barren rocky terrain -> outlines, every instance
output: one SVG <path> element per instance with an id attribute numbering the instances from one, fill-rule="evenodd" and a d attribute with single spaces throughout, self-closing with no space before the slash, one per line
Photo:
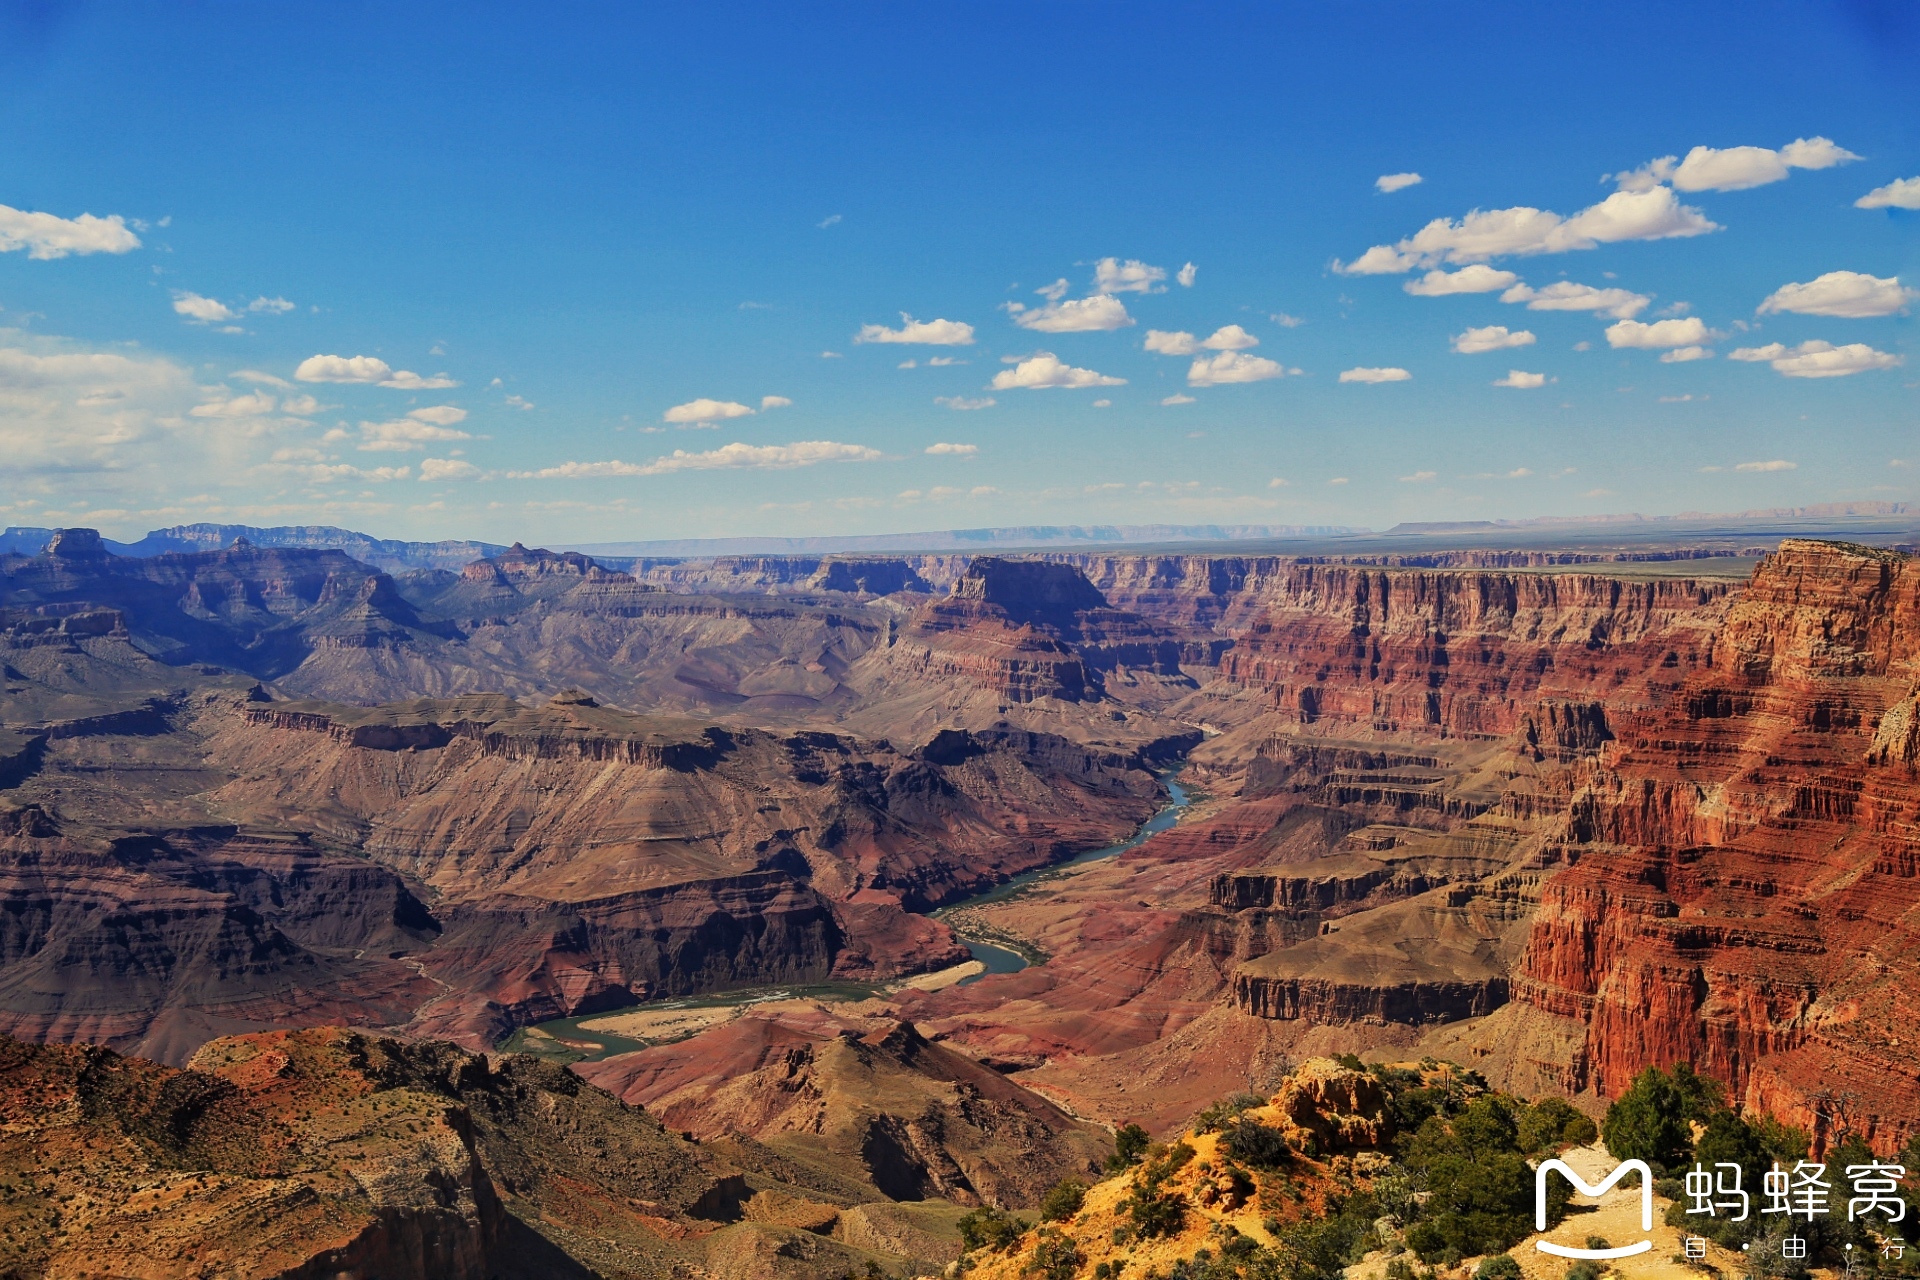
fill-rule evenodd
<path id="1" fill-rule="evenodd" d="M 1920 1132 L 1920 1081 L 1905 1045 L 1919 948 L 1909 918 L 1920 835 L 1920 571 L 1899 551 L 1794 539 L 1749 562 L 1605 560 L 1472 552 L 1416 557 L 1120 555 L 731 558 L 608 569 L 583 556 L 516 548 L 460 567 L 387 573 L 332 549 L 231 547 L 133 558 L 69 529 L 37 556 L 0 556 L 0 1030 L 14 1038 L 6 1106 L 42 1096 L 91 1119 L 71 1134 L 113 1178 L 99 1229 L 132 1238 L 109 1201 L 227 1168 L 187 1120 L 163 1151 L 98 1090 L 218 1095 L 222 1143 L 280 1134 L 215 1182 L 272 1229 L 252 1240 L 215 1201 L 169 1226 L 168 1255 L 274 1276 L 376 1256 L 397 1274 L 508 1274 L 519 1258 L 569 1258 L 587 1274 L 837 1275 L 869 1256 L 895 1267 L 953 1257 L 961 1208 L 1032 1205 L 1058 1179 L 1097 1168 L 1120 1121 L 1173 1133 L 1212 1098 L 1270 1086 L 1312 1053 L 1445 1056 L 1529 1097 L 1555 1091 L 1597 1108 L 1645 1064 L 1694 1063 L 1755 1111 L 1891 1154 Z M 824 983 L 843 993 L 739 1005 L 688 1038 L 561 1068 L 488 1052 L 531 1024 L 662 1000 Z M 449 1172 L 430 1206 L 377 1179 L 326 1190 L 359 1155 L 324 1156 L 319 1116 L 397 1089 Z M 575 1151 L 643 1140 L 732 1188 L 730 1208 L 538 1162 L 533 1126 L 569 1088 L 610 1128 Z M 1172 831 L 967 910 L 964 920 L 1041 962 L 956 985 L 902 983 L 967 959 L 966 941 L 932 911 L 1125 836 L 1161 806 L 1169 767 L 1198 798 Z M 64 1274 L 61 1252 L 92 1238 L 21 1217 L 19 1274 Z M 376 1155 L 399 1132 L 378 1112 L 354 1113 L 351 1143 Z M 513 1094 L 480 1108 L 469 1075 Z"/>

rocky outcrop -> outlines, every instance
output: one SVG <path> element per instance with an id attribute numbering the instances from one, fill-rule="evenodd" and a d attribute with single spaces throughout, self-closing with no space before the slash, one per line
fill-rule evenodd
<path id="1" fill-rule="evenodd" d="M 1326 1058 L 1311 1058 L 1291 1073 L 1269 1103 L 1281 1122 L 1278 1126 L 1292 1149 L 1320 1157 L 1382 1147 L 1393 1133 L 1385 1091 L 1373 1076 Z"/>
<path id="2" fill-rule="evenodd" d="M 528 1280 L 693 1273 L 716 1253 L 740 1256 L 784 1236 L 741 1220 L 752 1198 L 828 1198 L 830 1211 L 851 1203 L 815 1177 L 797 1185 L 781 1176 L 778 1159 L 749 1141 L 732 1143 L 751 1171 L 666 1131 L 656 1119 L 535 1058 L 467 1055 L 445 1044 L 400 1042 L 332 1029 L 229 1038 L 207 1045 L 183 1071 L 89 1047 L 35 1047 L 0 1040 L 0 1170 L 13 1190 L 1 1210 L 0 1258 L 20 1274 L 234 1274 L 314 1278 L 374 1274 L 401 1280 Z M 782 1275 L 831 1277 L 849 1270 L 855 1256 L 819 1235 L 805 1252 L 814 1262 L 777 1271 Z"/>

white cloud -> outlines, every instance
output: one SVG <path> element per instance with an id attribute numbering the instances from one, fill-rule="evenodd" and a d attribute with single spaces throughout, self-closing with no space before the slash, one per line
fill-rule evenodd
<path id="1" fill-rule="evenodd" d="M 942 456 L 968 456 L 977 454 L 978 446 L 973 444 L 942 442 L 938 442 L 925 448 L 924 453 L 929 455 Z"/>
<path id="2" fill-rule="evenodd" d="M 1656 349 L 1699 345 L 1719 336 L 1712 332 L 1699 317 L 1661 319 L 1651 323 L 1623 320 L 1608 327 L 1605 332 L 1609 345 L 1614 348 Z"/>
<path id="3" fill-rule="evenodd" d="M 10 483 L 36 471 L 126 473 L 139 465 L 161 465 L 172 460 L 175 442 L 167 426 L 205 394 L 195 387 L 188 371 L 168 360 L 90 351 L 71 344 L 14 331 L 0 330 L 0 451 Z"/>
<path id="4" fill-rule="evenodd" d="M 460 384 L 442 375 L 426 378 L 407 370 L 394 371 L 384 360 L 369 356 L 344 357 L 336 355 L 316 355 L 303 361 L 294 372 L 298 381 L 380 385 L 401 390 L 429 390 L 450 388 Z"/>
<path id="5" fill-rule="evenodd" d="M 1744 462 L 1738 464 L 1733 468 L 1737 472 L 1753 473 L 1778 472 L 1797 470 L 1797 463 L 1785 460 L 1776 459 L 1772 460 Z"/>
<path id="6" fill-rule="evenodd" d="M 297 416 L 308 416 L 319 412 L 323 407 L 317 399 L 310 395 L 301 395 L 285 397 L 281 402 L 280 409 L 281 413 Z"/>
<path id="7" fill-rule="evenodd" d="M 945 367 L 969 363 L 966 359 L 947 356 L 933 356 L 926 361 L 927 367 Z"/>
<path id="8" fill-rule="evenodd" d="M 1176 275 L 1177 282 L 1184 287 L 1192 287 L 1197 277 L 1197 268 L 1193 262 L 1187 262 Z"/>
<path id="9" fill-rule="evenodd" d="M 1216 351 L 1230 351 L 1247 349 L 1258 345 L 1260 341 L 1236 323 L 1218 328 L 1201 346 Z"/>
<path id="10" fill-rule="evenodd" d="M 1283 377 L 1286 371 L 1283 366 L 1274 361 L 1229 350 L 1221 352 L 1210 359 L 1196 359 L 1188 370 L 1188 384 L 1197 388 L 1228 384 L 1249 383 Z"/>
<path id="11" fill-rule="evenodd" d="M 1636 169 L 1611 175 L 1622 191 L 1641 192 L 1667 182 L 1680 191 L 1728 191 L 1746 189 L 1785 179 L 1792 168 L 1815 170 L 1862 159 L 1823 137 L 1796 140 L 1777 150 L 1748 146 L 1719 149 L 1699 145 L 1691 149 L 1683 161 L 1671 155 L 1654 159 Z"/>
<path id="12" fill-rule="evenodd" d="M 685 471 L 743 469 L 773 470 L 797 468 L 832 462 L 861 462 L 882 460 L 886 455 L 875 448 L 829 441 L 803 441 L 785 445 L 753 446 L 735 441 L 712 451 L 692 453 L 680 449 L 645 464 L 612 461 L 584 463 L 569 462 L 535 471 L 509 473 L 513 478 L 560 479 L 661 475 Z"/>
<path id="13" fill-rule="evenodd" d="M 1372 384 L 1407 381 L 1413 377 L 1408 370 L 1396 367 L 1356 367 L 1342 372 L 1337 380 L 1342 383 L 1355 383 Z"/>
<path id="14" fill-rule="evenodd" d="M 453 426 L 465 420 L 469 413 L 464 409 L 449 405 L 421 407 L 410 411 L 407 416 L 420 421 L 440 426 Z"/>
<path id="15" fill-rule="evenodd" d="M 752 415 L 755 411 L 746 405 L 736 402 L 724 402 L 708 398 L 699 398 L 670 408 L 663 413 L 662 420 L 669 423 L 686 425 L 712 423 Z"/>
<path id="16" fill-rule="evenodd" d="M 1348 274 L 1400 273 L 1447 263 L 1458 265 L 1479 262 L 1499 256 L 1553 253 L 1591 249 L 1602 243 L 1694 236 L 1720 229 L 1698 209 L 1680 204 L 1669 187 L 1657 186 L 1643 191 L 1620 191 L 1570 217 L 1527 206 L 1471 212 L 1459 220 L 1435 219 L 1411 237 L 1390 245 L 1375 245 L 1350 264 L 1334 263 L 1335 269 Z"/>
<path id="17" fill-rule="evenodd" d="M 897 368 L 902 369 L 913 369 L 918 367 L 918 362 L 914 359 L 908 359 L 898 363 Z"/>
<path id="18" fill-rule="evenodd" d="M 857 343 L 940 345 L 971 345 L 974 341 L 974 329 L 971 324 L 943 319 L 928 321 L 917 321 L 904 311 L 901 315 L 902 325 L 896 330 L 877 324 L 864 325 L 852 340 Z"/>
<path id="19" fill-rule="evenodd" d="M 1030 330 L 1052 333 L 1108 331 L 1132 325 L 1134 321 L 1119 298 L 1108 294 L 1097 294 L 1080 300 L 1054 300 L 1039 308 L 1030 308 L 1018 303 L 1009 303 L 1005 306 L 1017 325 Z"/>
<path id="20" fill-rule="evenodd" d="M 1502 294 L 1501 301 L 1508 303 L 1525 303 L 1531 311 L 1589 311 L 1602 313 L 1621 320 L 1630 319 L 1651 303 L 1651 296 L 1616 287 L 1600 288 L 1568 281 L 1559 281 L 1537 290 L 1524 284 L 1517 284 Z"/>
<path id="21" fill-rule="evenodd" d="M 1459 354 L 1476 354 L 1531 345 L 1537 341 L 1536 336 L 1528 330 L 1511 331 L 1505 326 L 1495 325 L 1468 329 L 1450 339 L 1451 348 Z"/>
<path id="22" fill-rule="evenodd" d="M 1868 274 L 1842 270 L 1825 273 L 1806 283 L 1785 284 L 1763 301 L 1757 311 L 1762 314 L 1786 312 L 1844 318 L 1869 318 L 1889 315 L 1903 310 L 1920 292 L 1902 287 L 1897 277 L 1881 278 Z"/>
<path id="23" fill-rule="evenodd" d="M 426 458 L 421 461 L 419 479 L 423 482 L 476 480 L 482 473 L 477 466 L 460 459 L 448 459 Z"/>
<path id="24" fill-rule="evenodd" d="M 536 407 L 534 403 L 516 394 L 509 394 L 504 397 L 504 403 L 508 406 L 525 411 L 532 410 Z"/>
<path id="25" fill-rule="evenodd" d="M 836 213 L 827 217 L 815 225 L 819 229 L 825 230 L 843 221 L 843 215 Z"/>
<path id="26" fill-rule="evenodd" d="M 760 408 L 762 412 L 778 408 L 789 407 L 794 403 L 790 398 L 776 395 L 766 395 L 761 398 Z"/>
<path id="27" fill-rule="evenodd" d="M 1393 193 L 1420 183 L 1424 180 L 1420 174 L 1412 172 L 1406 172 L 1379 176 L 1374 184 L 1380 193 Z"/>
<path id="28" fill-rule="evenodd" d="M 1912 178 L 1900 179 L 1873 190 L 1855 201 L 1855 207 L 1866 209 L 1885 208 L 1920 209 L 1920 176 Z"/>
<path id="29" fill-rule="evenodd" d="M 232 321 L 238 314 L 219 301 L 187 291 L 175 291 L 172 307 L 175 312 L 193 322 L 202 324 Z"/>
<path id="30" fill-rule="evenodd" d="M 24 211 L 0 204 L 0 253 L 27 249 L 30 258 L 41 260 L 60 259 L 72 254 L 83 255 L 97 253 L 123 254 L 141 246 L 141 242 L 126 226 L 124 218 L 118 215 L 102 218 L 84 213 L 73 219 L 64 219 L 52 214 Z"/>
<path id="31" fill-rule="evenodd" d="M 1541 373 L 1534 373 L 1513 369 L 1505 378 L 1492 382 L 1493 386 L 1523 389 L 1539 388 L 1547 383 L 1547 376 Z"/>
<path id="32" fill-rule="evenodd" d="M 1430 470 L 1422 470 L 1398 478 L 1403 483 L 1428 483 L 1437 478 L 1437 472 Z"/>
<path id="33" fill-rule="evenodd" d="M 1675 348 L 1664 352 L 1659 358 L 1662 363 L 1679 363 L 1695 361 L 1712 357 L 1714 353 L 1705 347 L 1697 345 L 1689 345 Z"/>
<path id="34" fill-rule="evenodd" d="M 195 417 L 228 419 L 258 417 L 274 413 L 277 406 L 276 398 L 261 391 L 238 396 L 213 400 L 196 406 L 189 410 L 189 414 Z"/>
<path id="35" fill-rule="evenodd" d="M 1279 488 L 1290 487 L 1290 481 L 1283 477 L 1274 477 L 1269 480 L 1268 485 L 1269 488 Z"/>
<path id="36" fill-rule="evenodd" d="M 1197 403 L 1196 398 L 1180 393 L 1176 393 L 1163 398 L 1159 402 L 1161 406 L 1168 407 Z"/>
<path id="37" fill-rule="evenodd" d="M 272 374 L 250 369 L 236 370 L 231 376 L 245 381 L 261 385 L 266 385 L 284 389 L 292 389 L 293 383 Z"/>
<path id="38" fill-rule="evenodd" d="M 996 375 L 991 384 L 993 390 L 1065 388 L 1070 389 L 1123 385 L 1127 380 L 1067 365 L 1051 353 L 1039 352 Z"/>
<path id="39" fill-rule="evenodd" d="M 1327 484 L 1331 486 L 1343 486 L 1351 483 L 1348 477 L 1341 477 L 1335 477 L 1328 480 Z"/>
<path id="40" fill-rule="evenodd" d="M 357 447 L 363 451 L 410 451 L 424 448 L 426 443 L 471 439 L 469 433 L 448 427 L 413 419 L 397 419 L 384 422 L 361 421 L 360 425 L 361 441 Z"/>
<path id="41" fill-rule="evenodd" d="M 998 402 L 992 397 L 971 398 L 963 396 L 953 396 L 949 397 L 936 397 L 933 402 L 957 411 L 970 411 L 986 409 L 995 406 Z"/>
<path id="42" fill-rule="evenodd" d="M 1436 269 L 1429 271 L 1420 279 L 1407 281 L 1402 287 L 1409 295 L 1433 297 L 1490 292 L 1518 284 L 1518 276 L 1510 271 L 1500 270 L 1484 264 L 1473 264 L 1452 272 Z"/>
<path id="43" fill-rule="evenodd" d="M 1820 340 L 1810 340 L 1791 348 L 1776 342 L 1761 347 L 1737 349 L 1729 354 L 1729 359 L 1750 362 L 1766 362 L 1784 376 L 1810 378 L 1846 376 L 1862 372 L 1896 367 L 1903 363 L 1903 357 L 1876 350 L 1865 344 L 1857 343 L 1839 346 Z"/>
<path id="44" fill-rule="evenodd" d="M 261 295 L 248 304 L 247 310 L 256 313 L 284 314 L 294 309 L 296 305 L 289 300 L 278 296 L 270 298 Z"/>
<path id="45" fill-rule="evenodd" d="M 1151 293 L 1163 291 L 1167 272 L 1162 268 L 1152 266 L 1138 260 L 1121 261 L 1113 257 L 1107 257 L 1095 263 L 1095 289 L 1100 295 L 1127 292 Z"/>
<path id="46" fill-rule="evenodd" d="M 1103 398 L 1093 401 L 1093 407 L 1098 408 L 1104 408 L 1111 407 L 1112 403 L 1110 399 Z"/>
<path id="47" fill-rule="evenodd" d="M 1143 347 L 1147 351 L 1170 356 L 1191 356 L 1199 350 L 1199 344 L 1194 334 L 1183 331 L 1147 330 Z"/>

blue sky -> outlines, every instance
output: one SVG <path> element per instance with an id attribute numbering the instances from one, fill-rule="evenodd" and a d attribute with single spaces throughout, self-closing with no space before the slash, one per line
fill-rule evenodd
<path id="1" fill-rule="evenodd" d="M 0 6 L 0 524 L 96 524 L 119 536 L 187 520 L 343 524 L 393 536 L 577 541 L 1081 522 L 1389 525 L 1400 520 L 1711 510 L 1916 496 L 1920 379 L 1911 315 L 1920 266 L 1920 25 L 1903 4 L 1474 5 L 323 6 Z"/>

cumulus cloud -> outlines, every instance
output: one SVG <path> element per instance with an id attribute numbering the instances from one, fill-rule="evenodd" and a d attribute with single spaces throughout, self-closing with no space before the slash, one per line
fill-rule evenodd
<path id="1" fill-rule="evenodd" d="M 1168 273 L 1162 268 L 1152 266 L 1138 260 L 1121 261 L 1113 257 L 1100 259 L 1095 265 L 1095 288 L 1097 293 L 1108 294 L 1127 292 L 1151 293 L 1164 291 L 1163 283 Z"/>
<path id="2" fill-rule="evenodd" d="M 1127 379 L 1103 375 L 1091 370 L 1068 366 L 1051 353 L 1039 352 L 996 375 L 991 384 L 993 390 L 1066 388 L 1070 389 L 1124 385 Z"/>
<path id="3" fill-rule="evenodd" d="M 1197 267 L 1193 262 L 1187 262 L 1176 275 L 1177 282 L 1184 287 L 1192 287 L 1197 277 Z"/>
<path id="4" fill-rule="evenodd" d="M 0 204 L 0 252 L 26 250 L 30 258 L 44 260 L 97 253 L 122 254 L 140 247 L 141 243 L 118 214 L 103 218 L 84 213 L 73 219 L 64 219 L 48 213 L 24 211 Z"/>
<path id="5" fill-rule="evenodd" d="M 1765 362 L 1784 376 L 1808 378 L 1836 377 L 1896 367 L 1903 363 L 1903 357 L 1876 350 L 1865 344 L 1857 343 L 1838 346 L 1822 340 L 1809 340 L 1791 348 L 1777 342 L 1760 347 L 1736 349 L 1727 356 L 1732 360 L 1750 362 Z"/>
<path id="6" fill-rule="evenodd" d="M 752 415 L 755 411 L 745 404 L 728 401 L 724 402 L 709 398 L 699 398 L 667 409 L 662 416 L 664 422 L 683 425 L 711 424 L 726 420 Z"/>
<path id="7" fill-rule="evenodd" d="M 1490 292 L 1519 284 L 1516 273 L 1494 268 L 1484 264 L 1473 264 L 1452 272 L 1436 269 L 1429 271 L 1419 279 L 1406 282 L 1402 287 L 1409 295 L 1433 297 Z"/>
<path id="8" fill-rule="evenodd" d="M 1017 325 L 1030 330 L 1052 333 L 1108 331 L 1135 324 L 1119 297 L 1108 294 L 1098 294 L 1079 300 L 1053 299 L 1044 307 L 1030 308 L 1018 303 L 1009 303 L 1005 306 Z"/>
<path id="9" fill-rule="evenodd" d="M 980 410 L 995 406 L 998 402 L 992 397 L 971 398 L 963 396 L 952 396 L 950 397 L 936 397 L 933 402 L 957 411 L 971 411 Z"/>
<path id="10" fill-rule="evenodd" d="M 1374 185 L 1380 193 L 1393 193 L 1420 183 L 1424 180 L 1420 174 L 1412 172 L 1383 175 L 1377 178 Z"/>
<path id="11" fill-rule="evenodd" d="M 1683 192 L 1743 190 L 1784 180 L 1794 167 L 1816 171 L 1862 158 L 1823 137 L 1796 140 L 1778 150 L 1747 145 L 1721 149 L 1702 146 L 1693 147 L 1682 161 L 1673 156 L 1661 157 L 1637 168 L 1613 176 L 1623 191 L 1644 191 L 1666 182 Z"/>
<path id="12" fill-rule="evenodd" d="M 1451 348 L 1459 354 L 1476 354 L 1531 345 L 1537 341 L 1536 335 L 1527 330 L 1511 331 L 1505 326 L 1495 325 L 1468 329 L 1450 339 Z"/>
<path id="13" fill-rule="evenodd" d="M 1205 348 L 1217 351 L 1230 351 L 1247 349 L 1258 345 L 1260 341 L 1237 324 L 1230 324 L 1217 329 L 1210 337 L 1201 344 Z"/>
<path id="14" fill-rule="evenodd" d="M 561 479 L 662 475 L 685 471 L 750 469 L 757 470 L 793 469 L 832 462 L 862 462 L 883 460 L 884 453 L 869 447 L 830 441 L 802 441 L 784 445 L 752 446 L 737 441 L 713 450 L 698 453 L 679 450 L 644 464 L 617 461 L 591 462 L 569 462 L 534 471 L 508 473 L 514 478 Z"/>
<path id="15" fill-rule="evenodd" d="M 1570 217 L 1527 206 L 1471 212 L 1458 221 L 1439 217 L 1410 237 L 1391 245 L 1375 245 L 1350 264 L 1334 263 L 1335 269 L 1347 274 L 1394 274 L 1446 264 L 1463 265 L 1508 255 L 1527 255 L 1591 249 L 1602 243 L 1695 236 L 1720 229 L 1701 210 L 1681 204 L 1669 187 L 1656 186 L 1640 191 L 1622 190 Z"/>
<path id="16" fill-rule="evenodd" d="M 1265 358 L 1246 355 L 1237 351 L 1223 351 L 1211 358 L 1196 359 L 1188 370 L 1188 382 L 1191 387 L 1206 387 L 1228 384 L 1249 383 L 1283 377 L 1286 371 L 1279 363 Z"/>
<path id="17" fill-rule="evenodd" d="M 1547 381 L 1547 375 L 1512 369 L 1505 378 L 1494 381 L 1493 386 L 1523 389 L 1532 389 L 1544 386 Z"/>
<path id="18" fill-rule="evenodd" d="M 1180 393 L 1175 393 L 1161 399 L 1159 403 L 1164 407 L 1170 407 L 1196 403 L 1196 398 Z"/>
<path id="19" fill-rule="evenodd" d="M 1601 313 L 1621 320 L 1630 319 L 1651 303 L 1651 296 L 1616 287 L 1600 288 L 1568 281 L 1560 281 L 1537 290 L 1523 283 L 1515 285 L 1502 294 L 1501 301 L 1508 303 L 1525 303 L 1531 311 L 1588 311 Z"/>
<path id="20" fill-rule="evenodd" d="M 1785 312 L 1843 318 L 1867 318 L 1885 316 L 1901 311 L 1920 293 L 1901 286 L 1898 277 L 1881 278 L 1868 274 L 1842 270 L 1825 273 L 1806 283 L 1790 283 L 1782 286 L 1760 304 L 1758 312 L 1762 314 Z"/>
<path id="21" fill-rule="evenodd" d="M 1624 319 L 1608 327 L 1605 332 L 1609 345 L 1614 348 L 1658 349 L 1698 345 L 1710 341 L 1716 336 L 1699 317 L 1665 319 L 1648 323 Z"/>
<path id="22" fill-rule="evenodd" d="M 478 479 L 482 473 L 478 467 L 461 459 L 426 458 L 421 461 L 419 479 L 423 482 L 461 481 Z"/>
<path id="23" fill-rule="evenodd" d="M 409 411 L 407 416 L 419 421 L 440 426 L 453 426 L 465 420 L 469 412 L 453 405 L 439 405 L 419 408 Z"/>
<path id="24" fill-rule="evenodd" d="M 384 360 L 369 356 L 344 357 L 336 355 L 316 355 L 301 362 L 294 373 L 298 381 L 358 384 L 376 384 L 386 387 L 405 390 L 433 390 L 450 388 L 460 384 L 441 374 L 428 378 L 407 370 L 393 370 Z"/>
<path id="25" fill-rule="evenodd" d="M 357 447 L 363 451 L 410 451 L 422 449 L 427 443 L 471 439 L 469 433 L 430 422 L 410 418 L 378 422 L 363 421 L 359 424 L 361 439 Z"/>
<path id="26" fill-rule="evenodd" d="M 219 301 L 187 291 L 175 291 L 172 307 L 175 312 L 192 322 L 204 324 L 218 322 L 227 322 L 236 319 L 238 314 Z"/>
<path id="27" fill-rule="evenodd" d="M 186 369 L 167 360 L 96 351 L 16 331 L 0 331 L 0 456 L 5 458 L 10 479 L 40 471 L 126 473 L 137 461 L 162 462 L 173 439 L 167 426 L 203 396 Z"/>
<path id="28" fill-rule="evenodd" d="M 1714 353 L 1705 347 L 1697 345 L 1689 345 L 1675 348 L 1664 352 L 1658 359 L 1663 363 L 1678 363 L 1689 362 L 1712 357 Z"/>
<path id="29" fill-rule="evenodd" d="M 1893 208 L 1920 210 L 1920 176 L 1912 178 L 1900 179 L 1874 189 L 1855 201 L 1855 207 L 1864 209 Z"/>
<path id="30" fill-rule="evenodd" d="M 925 448 L 924 453 L 929 455 L 942 456 L 969 456 L 978 453 L 978 445 L 962 443 L 938 442 Z"/>
<path id="31" fill-rule="evenodd" d="M 282 297 L 272 297 L 258 296 L 247 307 L 248 311 L 256 313 L 283 314 L 294 309 L 295 303 Z"/>
<path id="32" fill-rule="evenodd" d="M 1372 384 L 1407 381 L 1412 377 L 1409 371 L 1398 367 L 1357 367 L 1341 372 L 1337 380 L 1342 383 L 1353 383 Z"/>
<path id="33" fill-rule="evenodd" d="M 778 408 L 791 407 L 793 401 L 787 397 L 775 395 L 766 395 L 761 398 L 760 407 L 762 412 Z"/>
<path id="34" fill-rule="evenodd" d="M 1797 470 L 1797 463 L 1785 460 L 1775 459 L 1774 460 L 1741 462 L 1734 467 L 1734 471 L 1747 473 L 1764 472 L 1779 472 Z"/>
<path id="35" fill-rule="evenodd" d="M 877 324 L 864 325 L 852 340 L 858 343 L 940 345 L 971 345 L 974 341 L 974 329 L 971 324 L 943 319 L 928 321 L 917 321 L 903 311 L 901 328 L 893 329 Z"/>
<path id="36" fill-rule="evenodd" d="M 1143 344 L 1146 351 L 1170 356 L 1191 356 L 1199 350 L 1199 343 L 1194 334 L 1183 331 L 1170 331 L 1148 330 Z"/>

